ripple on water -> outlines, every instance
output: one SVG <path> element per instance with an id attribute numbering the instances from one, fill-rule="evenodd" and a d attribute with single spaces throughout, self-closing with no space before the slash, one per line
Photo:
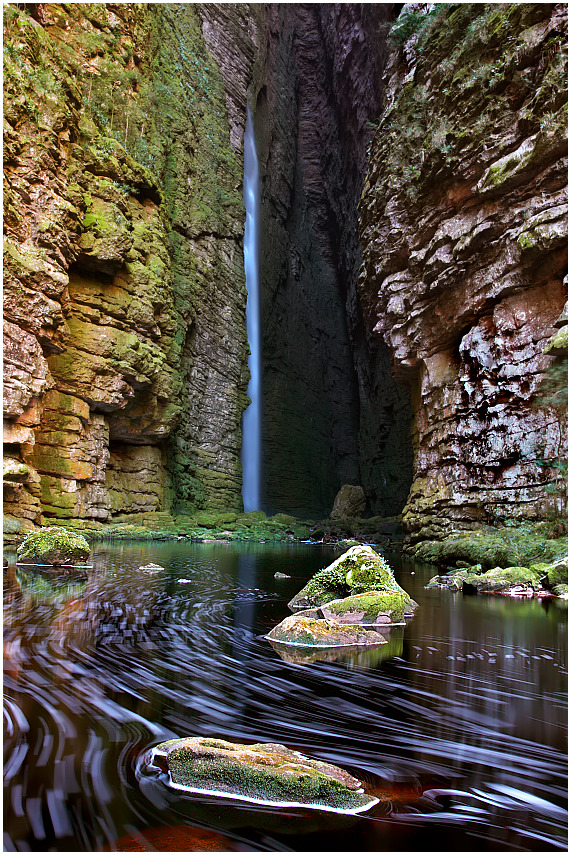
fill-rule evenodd
<path id="1" fill-rule="evenodd" d="M 170 840 L 173 851 L 192 851 L 195 843 L 264 850 L 297 849 L 351 850 L 424 849 L 428 843 L 446 851 L 470 848 L 566 848 L 566 644 L 565 613 L 536 602 L 487 603 L 485 598 L 452 597 L 448 592 L 425 591 L 422 567 L 399 579 L 421 606 L 388 658 L 374 662 L 358 657 L 335 661 L 283 661 L 262 635 L 288 613 L 286 603 L 312 572 L 330 562 L 327 554 L 313 548 L 251 550 L 168 544 L 100 550 L 85 584 L 58 583 L 29 572 L 11 574 L 5 584 L 4 727 L 7 849 L 48 848 L 91 851 Z M 140 756 L 160 741 L 187 734 L 220 736 L 238 742 L 275 741 L 348 769 L 381 802 L 352 828 L 321 826 L 314 840 L 315 821 L 300 811 L 243 808 L 170 791 L 161 778 L 143 773 Z M 137 567 L 152 560 L 166 569 L 155 574 L 142 574 Z M 272 574 L 283 568 L 293 579 L 276 581 Z"/>

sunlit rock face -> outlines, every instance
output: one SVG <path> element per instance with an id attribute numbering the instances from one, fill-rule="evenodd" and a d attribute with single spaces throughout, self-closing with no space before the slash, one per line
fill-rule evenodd
<path id="1" fill-rule="evenodd" d="M 356 204 L 361 191 L 371 130 L 369 121 L 378 115 L 385 42 L 378 29 L 390 12 L 390 5 L 322 4 L 267 4 L 266 9 L 266 54 L 263 84 L 258 93 L 255 118 L 262 183 L 261 284 L 264 327 L 263 430 L 265 500 L 267 509 L 317 517 L 327 516 L 341 484 L 362 484 L 371 511 L 388 514 L 398 513 L 404 504 L 412 475 L 412 455 L 409 432 L 411 417 L 407 390 L 399 390 L 391 377 L 386 345 L 369 334 L 364 327 L 355 288 L 360 261 Z"/>
<path id="2" fill-rule="evenodd" d="M 7 9 L 5 17 L 5 165 L 4 220 L 6 234 L 4 299 L 5 329 L 4 443 L 10 464 L 5 473 L 5 512 L 37 524 L 42 517 L 106 519 L 116 513 L 169 509 L 173 504 L 241 509 L 240 420 L 246 401 L 245 295 L 241 241 L 243 229 L 241 132 L 239 122 L 254 54 L 252 21 L 238 10 L 230 21 L 214 22 L 237 47 L 242 72 L 226 90 L 220 70 L 208 50 L 202 32 L 213 13 L 194 4 L 183 6 L 32 5 Z"/>
<path id="3" fill-rule="evenodd" d="M 564 4 L 496 6 L 473 5 L 445 7 L 413 23 L 415 31 L 400 49 L 396 44 L 386 75 L 385 107 L 373 140 L 368 175 L 361 199 L 361 235 L 364 247 L 363 271 L 359 289 L 370 329 L 389 346 L 395 377 L 411 387 L 414 405 L 414 479 L 403 521 L 413 537 L 438 536 L 455 526 L 464 527 L 505 518 L 536 518 L 559 508 L 563 499 L 557 492 L 557 465 L 565 455 L 566 432 L 563 414 L 540 400 L 539 385 L 554 359 L 544 353 L 566 299 L 563 283 L 567 245 L 566 38 L 567 12 Z"/>

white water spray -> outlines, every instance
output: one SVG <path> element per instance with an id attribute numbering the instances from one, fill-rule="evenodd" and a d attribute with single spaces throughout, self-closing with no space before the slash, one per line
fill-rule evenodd
<path id="1" fill-rule="evenodd" d="M 248 105 L 247 112 L 247 121 L 244 140 L 244 182 L 243 197 L 246 210 L 246 219 L 244 241 L 244 259 L 247 296 L 246 319 L 250 354 L 248 362 L 250 373 L 250 379 L 247 391 L 251 401 L 243 416 L 243 434 L 241 458 L 243 470 L 243 482 L 242 493 L 245 512 L 260 509 L 261 495 L 261 326 L 260 311 L 258 233 L 259 229 L 259 174 L 252 115 Z"/>

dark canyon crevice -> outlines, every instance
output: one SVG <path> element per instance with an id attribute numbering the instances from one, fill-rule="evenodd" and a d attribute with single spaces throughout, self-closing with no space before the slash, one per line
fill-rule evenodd
<path id="1" fill-rule="evenodd" d="M 380 29 L 392 14 L 391 5 L 325 4 L 269 4 L 266 8 L 266 56 L 263 85 L 257 96 L 255 114 L 262 178 L 261 268 L 264 336 L 263 429 L 265 502 L 267 509 L 321 518 L 329 513 L 336 493 L 343 483 L 363 484 L 373 513 L 394 514 L 402 510 L 412 478 L 412 452 L 408 427 L 412 418 L 407 392 L 398 388 L 392 378 L 385 344 L 371 339 L 363 324 L 356 286 L 361 257 L 358 235 L 357 203 L 362 189 L 372 125 L 380 109 L 382 68 L 386 60 L 386 42 Z"/>

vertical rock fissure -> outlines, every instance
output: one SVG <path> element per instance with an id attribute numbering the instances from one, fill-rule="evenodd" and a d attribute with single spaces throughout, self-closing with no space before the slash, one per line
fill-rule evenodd
<path id="1" fill-rule="evenodd" d="M 371 133 L 371 122 L 380 111 L 380 80 L 385 57 L 378 26 L 391 12 L 383 6 L 370 10 L 350 3 L 340 6 L 299 4 L 293 7 L 272 4 L 267 10 L 268 47 L 265 70 L 265 85 L 258 95 L 257 124 L 260 146 L 262 213 L 261 262 L 262 309 L 264 320 L 264 460 L 268 510 L 317 517 L 328 516 L 336 493 L 344 483 L 363 484 L 372 513 L 397 514 L 405 503 L 412 476 L 412 455 L 409 428 L 412 418 L 408 392 L 398 388 L 392 379 L 387 349 L 380 339 L 365 332 L 355 285 L 361 261 L 357 207 L 366 168 L 366 149 Z"/>

